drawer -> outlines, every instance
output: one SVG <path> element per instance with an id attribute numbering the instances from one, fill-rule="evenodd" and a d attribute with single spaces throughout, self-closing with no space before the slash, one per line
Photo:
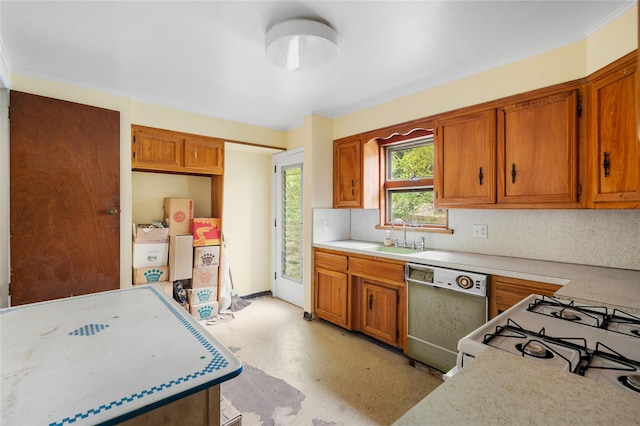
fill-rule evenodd
<path id="1" fill-rule="evenodd" d="M 350 257 L 349 262 L 349 271 L 351 275 L 367 277 L 384 282 L 392 282 L 400 284 L 404 284 L 404 263 L 393 263 L 379 260 L 354 257 Z"/>
<path id="2" fill-rule="evenodd" d="M 346 255 L 324 252 L 315 250 L 314 255 L 314 266 L 342 272 L 346 272 L 348 264 L 348 258 Z"/>

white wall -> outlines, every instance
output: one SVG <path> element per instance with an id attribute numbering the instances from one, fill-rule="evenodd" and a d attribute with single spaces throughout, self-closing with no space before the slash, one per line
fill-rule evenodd
<path id="1" fill-rule="evenodd" d="M 10 270 L 9 265 L 10 261 L 9 220 L 10 205 L 9 180 L 10 171 L 9 166 L 9 128 L 8 113 L 9 97 L 8 90 L 10 86 L 9 71 L 8 62 L 5 56 L 5 50 L 1 37 L 0 40 L 0 201 L 0 235 L 0 308 L 8 306 L 8 290 L 10 278 Z"/>
<path id="2" fill-rule="evenodd" d="M 225 148 L 225 157 L 223 230 L 234 289 L 241 296 L 272 290 L 272 243 L 271 238 L 273 226 L 271 221 L 272 211 L 271 183 L 272 171 L 271 164 L 274 151 L 269 149 L 245 147 L 236 144 L 226 143 Z"/>
<path id="3" fill-rule="evenodd" d="M 9 144 L 9 126 L 8 115 L 9 93 L 0 82 L 0 200 L 6 200 L 6 202 L 0 202 L 0 303 L 0 307 L 5 307 L 9 304 L 7 299 L 10 279 L 10 268 L 9 263 L 10 257 L 9 223 L 10 205 L 9 201 L 10 197 L 10 189 L 9 184 L 10 178 L 9 159 L 10 155 Z"/>

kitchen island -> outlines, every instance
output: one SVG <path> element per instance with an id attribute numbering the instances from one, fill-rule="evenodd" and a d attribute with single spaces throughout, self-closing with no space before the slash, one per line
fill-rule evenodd
<path id="1" fill-rule="evenodd" d="M 594 425 L 631 425 L 640 423 L 640 396 L 609 386 L 598 385 L 592 380 L 579 375 L 557 370 L 523 357 L 519 357 L 504 351 L 489 347 L 472 362 L 435 390 L 393 424 L 397 426 L 442 425 L 565 425 L 573 424 Z"/>
<path id="2" fill-rule="evenodd" d="M 230 351 L 219 343 L 187 312 L 161 290 L 151 284 L 128 289 L 105 292 L 14 307 L 0 310 L 1 363 L 0 368 L 2 404 L 1 424 L 118 424 L 126 421 L 132 424 L 157 424 L 158 418 L 178 418 L 185 424 L 195 424 L 189 419 L 198 419 L 198 424 L 219 424 L 219 384 L 236 376 L 242 371 L 242 364 Z"/>

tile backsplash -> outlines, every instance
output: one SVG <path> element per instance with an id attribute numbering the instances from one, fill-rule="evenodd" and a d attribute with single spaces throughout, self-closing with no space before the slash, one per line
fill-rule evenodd
<path id="1" fill-rule="evenodd" d="M 428 248 L 553 261 L 628 269 L 640 270 L 640 210 L 490 210 L 454 209 L 449 211 L 449 225 L 454 234 L 419 233 L 407 228 L 407 240 L 412 241 L 424 236 Z M 313 209 L 313 242 L 349 239 L 382 242 L 385 232 L 374 228 L 379 222 L 379 210 Z M 473 224 L 487 225 L 487 238 L 473 238 Z M 399 236 L 402 231 L 396 230 L 394 236 Z"/>

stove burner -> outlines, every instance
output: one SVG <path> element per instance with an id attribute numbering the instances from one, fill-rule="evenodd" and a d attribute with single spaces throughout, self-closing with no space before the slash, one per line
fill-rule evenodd
<path id="1" fill-rule="evenodd" d="M 634 391 L 639 392 L 640 392 L 640 374 L 631 374 L 627 375 L 619 376 L 618 379 L 624 386 Z"/>
<path id="2" fill-rule="evenodd" d="M 552 315 L 558 318 L 571 321 L 580 321 L 583 319 L 582 318 L 578 316 L 575 312 L 567 309 L 561 309 L 563 310 L 553 312 Z"/>
<path id="3" fill-rule="evenodd" d="M 553 353 L 545 348 L 542 344 L 530 341 L 525 344 L 520 343 L 516 344 L 516 348 L 522 353 L 536 358 L 545 359 L 549 359 L 554 357 Z"/>

